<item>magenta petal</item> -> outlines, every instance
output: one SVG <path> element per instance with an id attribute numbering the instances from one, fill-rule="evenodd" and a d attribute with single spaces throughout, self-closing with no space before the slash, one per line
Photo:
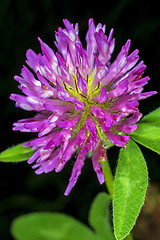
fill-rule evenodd
<path id="1" fill-rule="evenodd" d="M 128 84 L 128 80 L 126 79 L 123 80 L 123 81 L 119 83 L 117 87 L 109 92 L 109 98 L 113 98 L 113 99 L 118 97 L 119 96 L 123 94 L 127 91 L 128 87 L 127 89 Z"/>
<path id="2" fill-rule="evenodd" d="M 89 24 L 89 28 L 88 31 L 86 35 L 87 49 L 88 54 L 89 58 L 90 65 L 92 66 L 92 65 L 94 61 L 94 57 L 93 53 L 95 52 L 97 47 L 96 46 L 96 41 L 94 35 L 94 34 L 96 30 L 93 19 L 89 19 L 88 26 Z"/>
<path id="3" fill-rule="evenodd" d="M 57 63 L 57 60 L 55 56 L 54 51 L 46 44 L 38 37 L 39 42 L 40 42 L 43 53 L 44 54 L 46 55 L 50 62 L 51 61 L 56 61 Z"/>
<path id="4" fill-rule="evenodd" d="M 98 117 L 99 118 L 105 118 L 105 114 L 101 108 L 95 105 L 90 108 L 94 116 Z"/>
<path id="5" fill-rule="evenodd" d="M 86 138 L 86 128 L 84 127 L 80 129 L 77 135 L 78 139 L 77 141 L 77 145 L 80 149 L 81 148 Z"/>
<path id="6" fill-rule="evenodd" d="M 77 139 L 77 135 L 76 137 L 72 138 L 68 144 L 67 148 L 64 152 L 62 158 L 60 162 L 56 167 L 55 171 L 58 172 L 62 170 L 67 161 L 69 161 L 72 155 L 76 150 Z"/>
<path id="7" fill-rule="evenodd" d="M 59 121 L 58 126 L 61 128 L 69 129 L 74 127 L 79 120 L 80 119 L 80 115 L 77 115 L 75 116 L 63 121 Z"/>
<path id="8" fill-rule="evenodd" d="M 127 144 L 127 141 L 131 138 L 128 136 L 118 135 L 113 133 L 113 131 L 112 133 L 111 131 L 107 133 L 107 136 L 113 144 L 117 145 L 116 146 L 125 148 L 125 145 L 123 144 Z"/>
<path id="9" fill-rule="evenodd" d="M 72 109 L 74 107 L 70 104 L 68 104 L 64 102 L 65 103 L 52 99 L 44 99 L 43 101 L 45 109 L 49 111 L 57 113 L 57 112 L 62 113 L 63 113 Z"/>
<path id="10" fill-rule="evenodd" d="M 78 178 L 81 173 L 81 170 L 84 164 L 85 157 L 89 150 L 90 150 L 91 146 L 89 139 L 88 138 L 84 146 L 81 150 L 78 155 L 75 163 L 73 168 L 71 176 L 69 180 L 69 183 L 64 194 L 67 195 L 68 195 L 76 183 Z"/>
<path id="11" fill-rule="evenodd" d="M 39 69 L 39 65 L 38 56 L 33 52 L 35 51 L 33 51 L 30 49 L 29 49 L 26 54 L 27 60 L 28 61 L 26 61 L 29 67 L 31 67 L 36 73 Z"/>
<path id="12" fill-rule="evenodd" d="M 136 112 L 130 117 L 126 119 L 121 123 L 116 126 L 115 127 L 114 129 L 125 133 L 126 134 L 130 133 L 137 129 L 137 125 L 134 123 L 137 123 L 140 119 L 142 116 L 142 115 L 139 111 L 137 112 Z"/>
<path id="13" fill-rule="evenodd" d="M 64 101 L 68 101 L 66 100 L 71 101 L 73 100 L 73 97 L 71 98 L 69 93 L 62 88 L 57 81 L 57 90 L 58 94 L 57 94 L 59 99 Z"/>
<path id="14" fill-rule="evenodd" d="M 98 29 L 100 30 L 94 34 L 96 41 L 99 53 L 98 57 L 102 64 L 106 65 L 106 63 L 110 60 L 112 52 L 113 52 L 114 48 L 114 40 L 110 39 L 112 38 L 113 30 L 112 28 L 112 32 L 111 30 L 108 40 L 106 35 L 105 35 L 103 30 L 102 29 Z"/>
<path id="15" fill-rule="evenodd" d="M 101 143 L 98 148 L 93 151 L 92 161 L 94 170 L 96 172 L 98 179 L 101 185 L 102 184 L 103 184 L 105 180 L 104 177 L 102 169 L 102 164 L 100 162 L 101 159 L 104 154 L 107 155 L 105 154 L 105 150 L 101 145 Z"/>
<path id="16" fill-rule="evenodd" d="M 151 96 L 157 94 L 157 91 L 152 91 L 148 92 L 140 93 L 139 98 L 139 100 L 142 100 Z"/>
<path id="17" fill-rule="evenodd" d="M 135 101 L 126 102 L 128 101 L 124 102 L 116 102 L 118 103 L 114 105 L 109 109 L 112 110 L 117 110 L 123 113 L 125 113 L 126 116 L 129 116 L 127 115 L 135 112 L 137 112 L 137 108 L 139 104 L 138 101 L 134 100 Z"/>
<path id="18" fill-rule="evenodd" d="M 95 105 L 96 106 L 92 106 L 91 109 L 92 112 L 94 116 L 98 117 L 99 118 L 104 120 L 100 121 L 101 124 L 103 121 L 103 124 L 107 129 L 110 128 L 115 118 L 115 115 L 112 116 L 114 116 L 113 120 L 110 113 L 105 111 L 106 110 L 102 109 Z"/>
<path id="19" fill-rule="evenodd" d="M 34 110 L 34 107 L 27 101 L 26 97 L 16 94 L 11 94 L 10 99 L 14 100 L 15 102 L 16 100 L 16 107 L 19 107 L 25 110 L 30 111 Z"/>
<path id="20" fill-rule="evenodd" d="M 98 101 L 101 103 L 106 102 L 108 100 L 108 96 L 107 89 L 103 87 L 102 88 L 100 94 L 98 97 Z"/>
<path id="21" fill-rule="evenodd" d="M 47 173 L 53 171 L 59 163 L 61 158 L 61 154 L 62 155 L 60 151 L 60 149 L 56 149 L 53 153 L 49 155 L 49 159 L 46 161 L 43 160 L 42 162 L 39 162 L 33 166 L 35 168 L 40 167 L 35 171 L 36 175 L 37 173 L 38 175 L 44 173 L 42 172 Z"/>
<path id="22" fill-rule="evenodd" d="M 29 159 L 27 162 L 30 164 L 34 162 L 40 155 L 40 149 L 38 149 Z"/>
<path id="23" fill-rule="evenodd" d="M 74 108 L 78 111 L 85 109 L 84 108 L 84 103 L 77 100 L 74 102 Z"/>
<path id="24" fill-rule="evenodd" d="M 85 157 L 85 153 L 84 155 L 83 151 L 82 151 L 79 153 L 73 168 L 71 177 L 70 177 L 68 186 L 67 187 L 64 194 L 65 195 L 67 196 L 70 192 L 76 183 L 80 174 L 81 174 L 81 170 L 84 164 Z"/>
<path id="25" fill-rule="evenodd" d="M 86 129 L 88 129 L 91 134 L 95 139 L 97 135 L 97 133 L 96 127 L 91 117 L 88 117 L 86 120 Z"/>
<path id="26" fill-rule="evenodd" d="M 78 86 L 81 92 L 85 94 L 87 93 L 88 88 L 88 84 L 86 80 L 82 77 L 80 73 L 78 73 Z"/>

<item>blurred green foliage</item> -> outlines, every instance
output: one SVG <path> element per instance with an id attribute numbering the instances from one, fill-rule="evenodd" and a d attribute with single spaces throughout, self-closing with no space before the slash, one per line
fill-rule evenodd
<path id="1" fill-rule="evenodd" d="M 160 91 L 160 72 L 159 67 L 160 45 L 160 23 L 159 6 L 157 1 L 122 0 L 112 1 L 98 2 L 66 0 L 41 0 L 37 1 L 25 0 L 0 0 L 0 96 L 1 110 L 0 127 L 1 139 L 0 152 L 8 147 L 28 140 L 36 135 L 16 132 L 12 132 L 12 123 L 20 119 L 33 116 L 33 112 L 28 112 L 14 107 L 14 103 L 9 100 L 9 95 L 13 92 L 19 93 L 16 82 L 13 78 L 15 74 L 19 75 L 23 64 L 25 64 L 25 54 L 27 49 L 31 48 L 37 53 L 41 50 L 37 38 L 38 36 L 51 47 L 55 50 L 54 43 L 54 32 L 59 26 L 63 27 L 62 19 L 66 18 L 74 23 L 78 22 L 80 29 L 80 37 L 85 47 L 85 36 L 88 26 L 88 19 L 93 17 L 96 25 L 100 22 L 107 25 L 107 34 L 113 26 L 116 40 L 116 47 L 113 59 L 128 38 L 132 40 L 131 50 L 138 48 L 140 51 L 140 58 L 144 60 L 147 67 L 145 74 L 151 77 L 149 85 L 145 87 L 146 91 L 155 90 Z M 65 197 L 63 194 L 69 178 L 74 161 L 73 158 L 67 165 L 62 172 L 57 174 L 53 172 L 45 175 L 36 176 L 33 170 L 25 162 L 13 164 L 8 164 L 0 163 L 0 238 L 6 240 L 12 240 L 9 231 L 9 227 L 12 220 L 17 216 L 34 211 L 57 211 L 64 212 L 77 218 L 86 223 L 87 219 L 88 210 L 94 196 L 99 192 L 105 190 L 105 186 L 100 186 L 93 171 L 90 159 L 87 160 L 77 184 L 69 197 Z M 151 181 L 160 181 L 158 155 L 142 148 L 148 165 Z M 159 94 L 140 103 L 140 110 L 145 114 L 158 107 L 159 107 Z M 113 169 L 115 169 L 116 163 L 118 156 L 118 152 L 113 147 L 108 154 Z"/>
<path id="2" fill-rule="evenodd" d="M 81 240 L 105 240 L 106 238 L 110 240 L 115 240 L 111 226 L 110 217 L 110 212 L 109 207 L 111 199 L 109 195 L 101 191 L 95 198 L 93 202 L 89 211 L 89 227 L 72 217 L 68 215 L 61 213 L 52 213 L 44 212 L 34 213 L 23 215 L 15 219 L 12 223 L 11 228 L 11 232 L 14 238 L 14 239 L 21 240 L 55 240 L 59 239 L 64 240 L 76 240 L 74 239 Z M 92 228 L 91 230 L 90 225 Z"/>

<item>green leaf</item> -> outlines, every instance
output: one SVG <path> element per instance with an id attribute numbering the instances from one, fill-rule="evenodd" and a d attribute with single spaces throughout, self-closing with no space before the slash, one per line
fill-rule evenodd
<path id="1" fill-rule="evenodd" d="M 111 197 L 106 193 L 99 193 L 96 197 L 91 206 L 89 216 L 89 222 L 90 224 L 93 228 L 104 240 L 108 239 L 109 240 L 115 240 L 111 226 L 110 217 L 110 211 L 109 207 L 111 199 Z"/>
<path id="2" fill-rule="evenodd" d="M 150 124 L 154 126 L 160 127 L 160 108 L 157 108 L 157 109 L 148 114 L 141 119 L 140 123 L 145 123 Z"/>
<path id="3" fill-rule="evenodd" d="M 160 154 L 160 108 L 159 108 L 145 116 L 139 123 L 138 125 L 138 129 L 132 133 L 130 135 L 132 139 L 133 139 L 142 145 Z"/>
<path id="4" fill-rule="evenodd" d="M 24 215 L 15 219 L 12 223 L 11 228 L 11 233 L 15 240 L 76 240 L 107 240 L 105 239 L 111 240 L 115 240 L 112 229 L 110 220 L 109 207 L 111 198 L 108 194 L 104 193 L 99 193 L 92 203 L 89 215 L 89 222 L 95 231 L 94 233 L 90 228 L 78 221 L 72 217 L 64 214 L 54 213 L 35 213 Z"/>
<path id="5" fill-rule="evenodd" d="M 25 161 L 29 159 L 35 151 L 36 150 L 31 150 L 30 147 L 25 147 L 24 149 L 23 144 L 25 143 L 20 143 L 22 144 L 19 144 L 10 148 L 9 148 L 4 151 L 0 153 L 0 161 L 3 162 L 16 162 Z"/>
<path id="6" fill-rule="evenodd" d="M 75 240 L 100 240 L 89 228 L 75 219 L 69 216 L 63 214 L 55 213 L 34 213 L 26 215 L 16 218 L 13 222 L 11 228 L 11 232 L 15 240 Z"/>
<path id="7" fill-rule="evenodd" d="M 113 210 L 113 214 L 114 232 L 117 240 L 123 239 L 127 236 L 133 227 L 139 214 L 141 208 L 144 202 L 148 183 L 148 175 L 146 163 L 144 158 L 137 144 L 130 139 L 125 149 L 121 149 L 120 152 L 114 183 L 114 187 Z"/>

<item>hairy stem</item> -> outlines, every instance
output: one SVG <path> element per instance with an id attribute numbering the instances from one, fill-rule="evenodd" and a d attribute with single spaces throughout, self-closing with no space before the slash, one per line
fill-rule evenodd
<path id="1" fill-rule="evenodd" d="M 105 180 L 105 183 L 108 190 L 109 194 L 112 198 L 113 200 L 114 188 L 113 181 L 113 177 L 111 169 L 109 165 L 109 162 L 107 158 L 106 157 L 105 161 L 102 162 L 103 166 L 103 172 Z"/>

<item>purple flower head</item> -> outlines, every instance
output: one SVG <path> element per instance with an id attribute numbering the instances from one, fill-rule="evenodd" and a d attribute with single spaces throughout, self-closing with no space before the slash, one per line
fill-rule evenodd
<path id="1" fill-rule="evenodd" d="M 24 147 L 29 146 L 36 151 L 28 161 L 29 164 L 35 163 L 32 167 L 36 169 L 36 174 L 47 173 L 54 170 L 58 172 L 62 170 L 67 161 L 69 161 L 72 155 L 77 151 L 77 156 L 65 194 L 67 196 L 75 184 L 81 172 L 85 159 L 86 153 L 92 153 L 92 157 L 93 167 L 101 184 L 104 182 L 104 178 L 100 161 L 106 159 L 106 150 L 113 145 L 124 148 L 129 138 L 128 134 L 136 130 L 137 126 L 136 124 L 142 116 L 138 109 L 139 101 L 155 94 L 155 91 L 147 92 L 143 93 L 143 86 L 148 83 L 150 77 L 142 77 L 146 67 L 143 61 L 138 62 L 139 58 L 137 49 L 130 53 L 129 52 L 131 42 L 129 39 L 122 48 L 115 60 L 111 60 L 111 56 L 113 52 L 116 40 L 112 38 L 113 28 L 107 37 L 105 31 L 106 26 L 101 24 L 94 25 L 93 19 L 89 19 L 89 27 L 86 37 L 87 46 L 84 50 L 78 35 L 78 24 L 74 26 L 68 20 L 64 20 L 65 29 L 59 28 L 55 36 L 56 39 L 55 44 L 58 50 L 56 53 L 38 37 L 43 52 L 38 55 L 29 49 L 26 55 L 28 68 L 24 66 L 20 76 L 15 76 L 15 80 L 19 82 L 19 87 L 25 95 L 11 94 L 11 99 L 16 101 L 16 106 L 29 111 L 35 111 L 36 115 L 32 118 L 20 120 L 14 124 L 13 130 L 19 130 L 23 132 L 37 132 L 39 137 L 24 144 Z"/>

